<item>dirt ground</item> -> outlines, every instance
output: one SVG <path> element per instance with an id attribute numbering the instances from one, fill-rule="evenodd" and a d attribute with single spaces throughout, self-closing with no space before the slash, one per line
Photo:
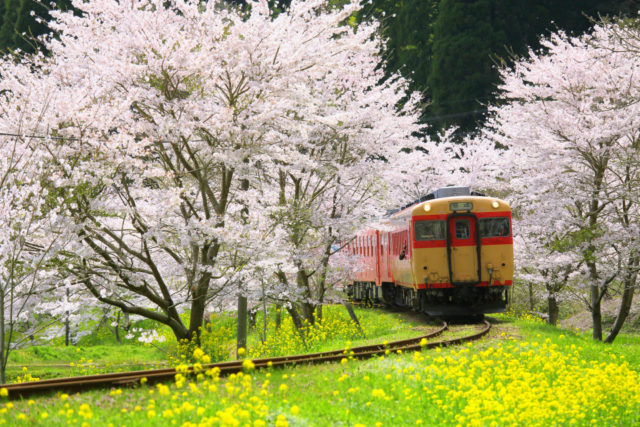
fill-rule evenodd
<path id="1" fill-rule="evenodd" d="M 591 312 L 587 310 L 584 310 L 571 317 L 560 321 L 559 323 L 563 328 L 570 329 L 586 330 L 591 329 L 592 325 Z M 602 308 L 603 328 L 606 329 L 610 328 L 615 320 L 620 302 L 620 298 L 610 298 L 602 301 Z M 631 311 L 622 330 L 637 332 L 640 330 L 640 297 L 635 294 Z"/>

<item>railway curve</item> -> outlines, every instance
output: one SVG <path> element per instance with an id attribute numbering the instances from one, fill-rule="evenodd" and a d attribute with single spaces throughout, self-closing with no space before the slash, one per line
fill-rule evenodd
<path id="1" fill-rule="evenodd" d="M 440 336 L 448 327 L 446 322 L 438 329 L 425 335 L 413 338 L 389 342 L 385 344 L 375 344 L 325 352 L 257 359 L 251 359 L 255 369 L 263 369 L 269 367 L 282 367 L 300 364 L 313 364 L 337 362 L 346 357 L 357 359 L 364 359 L 382 355 L 388 352 L 401 350 L 402 352 L 450 346 L 472 341 L 480 338 L 489 332 L 491 324 L 485 320 L 475 332 L 471 335 L 446 340 L 432 341 L 425 341 Z M 91 389 L 115 387 L 139 384 L 144 377 L 148 383 L 160 382 L 172 380 L 176 374 L 185 372 L 172 368 L 145 370 L 51 379 L 38 381 L 0 385 L 7 390 L 9 399 L 17 399 L 43 393 L 60 391 L 75 392 Z M 243 361 L 238 360 L 201 365 L 203 370 L 215 368 L 219 369 L 220 377 L 243 371 Z M 185 373 L 189 374 L 194 374 L 194 366 L 190 366 Z"/>

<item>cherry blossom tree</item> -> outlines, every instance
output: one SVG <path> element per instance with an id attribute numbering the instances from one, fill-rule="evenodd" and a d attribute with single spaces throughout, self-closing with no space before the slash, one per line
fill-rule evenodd
<path id="1" fill-rule="evenodd" d="M 590 34 L 577 38 L 558 33 L 543 41 L 543 53 L 529 52 L 529 58 L 518 61 L 513 68 L 502 72 L 503 105 L 492 110 L 495 115 L 486 132 L 490 140 L 508 147 L 503 165 L 508 171 L 514 204 L 521 207 L 520 215 L 526 238 L 539 240 L 544 250 L 528 254 L 537 258 L 530 263 L 539 273 L 546 271 L 555 276 L 562 271 L 579 271 L 587 287 L 593 322 L 593 338 L 602 340 L 601 300 L 618 283 L 622 283 L 623 301 L 630 301 L 636 282 L 638 262 L 637 252 L 638 188 L 637 176 L 639 161 L 638 145 L 640 119 L 639 88 L 636 77 L 639 63 L 636 56 L 623 46 L 621 37 L 617 36 L 618 24 L 604 23 L 596 26 Z M 554 243 L 563 242 L 567 257 L 554 255 Z M 621 325 L 617 325 L 606 340 L 612 341 Z M 629 310 L 620 310 L 619 319 L 623 322 Z"/>
<path id="2" fill-rule="evenodd" d="M 317 118 L 300 116 L 311 123 L 305 145 L 300 151 L 304 155 L 303 163 L 280 163 L 275 179 L 279 190 L 270 215 L 274 228 L 281 229 L 283 254 L 276 272 L 279 282 L 274 290 L 288 289 L 278 294 L 284 295 L 293 319 L 299 324 L 298 314 L 313 325 L 317 308 L 321 317 L 321 306 L 335 281 L 327 279 L 337 270 L 344 266 L 344 262 L 335 258 L 344 243 L 349 240 L 367 219 L 383 213 L 389 206 L 384 201 L 389 185 L 381 171 L 393 166 L 402 149 L 417 144 L 411 132 L 417 131 L 417 116 L 413 103 L 407 103 L 402 111 L 396 111 L 396 106 L 407 91 L 405 82 L 399 78 L 382 86 L 376 86 L 383 76 L 377 68 L 376 41 L 372 36 L 375 27 L 362 24 L 358 30 L 360 48 L 369 51 L 366 62 L 349 51 L 344 51 L 341 62 L 347 64 L 356 60 L 361 64 L 352 66 L 340 73 L 329 70 L 311 89 L 315 99 L 306 101 L 306 114 L 315 114 Z"/>
<path id="3" fill-rule="evenodd" d="M 47 190 L 41 186 L 42 161 L 41 154 L 37 148 L 38 143 L 29 138 L 5 137 L 1 139 L 3 154 L 0 158 L 0 382 L 5 383 L 8 357 L 13 349 L 27 341 L 47 325 L 40 324 L 35 318 L 42 299 L 42 293 L 53 285 L 51 280 L 56 270 L 47 265 L 56 253 L 58 242 L 56 238 L 50 238 L 47 233 L 57 222 L 57 212 L 45 208 Z"/>
<path id="4" fill-rule="evenodd" d="M 275 17 L 264 0 L 253 2 L 247 12 L 240 13 L 211 2 L 140 0 L 129 2 L 96 0 L 74 2 L 75 13 L 52 12 L 57 36 L 43 39 L 48 55 L 37 55 L 14 65 L 10 74 L 2 74 L 0 90 L 12 93 L 0 126 L 10 132 L 21 133 L 16 120 L 23 112 L 13 106 L 28 103 L 47 106 L 37 116 L 37 133 L 53 137 L 45 147 L 51 151 L 48 160 L 54 168 L 45 181 L 68 220 L 67 235 L 74 238 L 66 253 L 65 267 L 98 301 L 170 326 L 178 340 L 196 338 L 208 303 L 242 293 L 256 292 L 262 280 L 251 273 L 259 271 L 270 277 L 279 272 L 310 275 L 318 266 L 305 263 L 312 252 L 319 254 L 321 270 L 333 242 L 362 214 L 347 207 L 368 200 L 376 180 L 367 158 L 385 153 L 382 147 L 390 142 L 401 146 L 411 133 L 412 112 L 395 113 L 395 105 L 405 84 L 399 79 L 382 87 L 376 85 L 378 41 L 374 24 L 352 28 L 344 23 L 360 7 L 355 0 L 338 9 L 321 0 L 293 1 L 288 9 Z M 310 212 L 302 230 L 306 237 L 299 252 L 281 244 L 291 243 L 292 231 L 273 221 L 283 210 L 300 208 Z M 321 189 L 300 196 L 302 187 Z M 180 314 L 187 309 L 191 318 L 186 324 Z M 297 286 L 282 288 L 280 293 L 291 293 Z M 285 203 L 279 203 L 284 184 Z M 4 57 L 3 66 L 15 60 Z"/>

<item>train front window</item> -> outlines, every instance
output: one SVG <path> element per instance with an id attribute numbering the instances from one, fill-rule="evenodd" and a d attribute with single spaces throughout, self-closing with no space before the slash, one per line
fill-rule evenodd
<path id="1" fill-rule="evenodd" d="M 510 236 L 510 226 L 509 219 L 505 217 L 497 217 L 495 218 L 485 218 L 479 220 L 480 236 L 484 238 L 497 237 L 505 237 Z"/>
<path id="2" fill-rule="evenodd" d="M 468 239 L 470 236 L 470 229 L 469 220 L 465 219 L 460 219 L 455 221 L 455 235 L 456 239 Z"/>
<path id="3" fill-rule="evenodd" d="M 446 231 L 445 221 L 416 221 L 414 226 L 415 232 L 415 239 L 418 241 L 423 241 L 444 240 Z"/>

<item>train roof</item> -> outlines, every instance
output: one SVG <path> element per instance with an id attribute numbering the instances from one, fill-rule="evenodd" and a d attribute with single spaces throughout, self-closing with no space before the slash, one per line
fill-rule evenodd
<path id="1" fill-rule="evenodd" d="M 401 208 L 388 213 L 388 217 L 396 217 L 408 214 L 417 215 L 415 214 L 423 215 L 427 213 L 424 209 L 425 205 L 429 204 L 432 209 L 429 213 L 444 213 L 450 211 L 450 203 L 460 200 L 466 200 L 475 202 L 470 212 L 487 211 L 510 211 L 510 207 L 507 202 L 498 198 L 490 197 L 478 192 L 472 191 L 467 187 L 446 187 L 434 191 Z M 493 206 L 493 202 L 498 202 L 498 207 Z"/>

